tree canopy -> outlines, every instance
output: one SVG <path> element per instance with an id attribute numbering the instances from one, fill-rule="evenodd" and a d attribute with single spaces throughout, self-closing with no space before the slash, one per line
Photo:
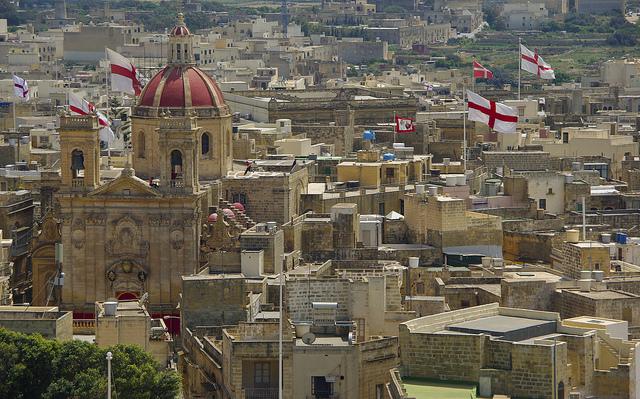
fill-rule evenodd
<path id="1" fill-rule="evenodd" d="M 119 345 L 106 349 L 98 348 L 95 344 L 79 341 L 60 342 L 46 339 L 38 335 L 28 335 L 0 329 L 0 399 L 9 398 L 22 399 L 33 398 L 56 399 L 82 399 L 105 398 L 107 389 L 107 366 L 105 358 L 107 350 L 113 352 L 112 369 L 112 380 L 113 398 L 142 399 L 174 399 L 179 392 L 180 382 L 178 375 L 172 370 L 161 370 L 152 357 L 141 348 L 133 345 Z"/>

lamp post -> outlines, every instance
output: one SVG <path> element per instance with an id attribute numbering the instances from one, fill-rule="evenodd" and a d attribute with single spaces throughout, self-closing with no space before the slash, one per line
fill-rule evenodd
<path id="1" fill-rule="evenodd" d="M 107 365 L 108 378 L 108 382 L 107 399 L 111 399 L 111 361 L 113 357 L 112 352 L 108 351 L 106 355 Z"/>

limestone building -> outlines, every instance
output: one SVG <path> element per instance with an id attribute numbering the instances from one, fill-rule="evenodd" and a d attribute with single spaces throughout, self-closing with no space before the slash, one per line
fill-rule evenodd
<path id="1" fill-rule="evenodd" d="M 215 82 L 193 64 L 193 38 L 180 16 L 169 36 L 168 65 L 152 78 L 134 107 L 132 120 L 134 165 L 139 168 L 140 179 L 128 163 L 117 178 L 105 184 L 101 181 L 100 170 L 98 124 L 94 117 L 61 117 L 60 128 L 62 182 L 57 195 L 62 223 L 61 234 L 64 248 L 63 267 L 66 279 L 62 294 L 62 308 L 72 308 L 76 313 L 93 313 L 95 302 L 116 298 L 121 300 L 138 298 L 145 292 L 149 293 L 149 309 L 151 313 L 174 314 L 179 300 L 182 275 L 195 273 L 199 269 L 202 205 L 207 206 L 205 186 L 201 186 L 200 178 L 211 180 L 226 174 L 231 162 L 231 121 L 229 111 Z"/>

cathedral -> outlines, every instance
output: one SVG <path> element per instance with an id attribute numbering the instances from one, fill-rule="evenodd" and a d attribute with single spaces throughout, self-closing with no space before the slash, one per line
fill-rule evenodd
<path id="1" fill-rule="evenodd" d="M 62 264 L 65 281 L 60 297 L 61 308 L 74 310 L 76 317 L 92 314 L 95 302 L 115 298 L 122 300 L 139 298 L 148 292 L 149 309 L 156 314 L 176 314 L 181 290 L 181 276 L 197 272 L 200 262 L 199 241 L 208 206 L 208 182 L 215 181 L 226 175 L 232 164 L 232 131 L 231 114 L 215 81 L 195 65 L 193 51 L 193 37 L 179 14 L 177 25 L 170 31 L 168 62 L 147 84 L 132 111 L 132 156 L 118 178 L 103 184 L 100 178 L 100 159 L 99 126 L 96 117 L 61 116 L 60 129 L 62 186 L 56 195 L 60 206 L 61 238 L 64 250 Z"/>

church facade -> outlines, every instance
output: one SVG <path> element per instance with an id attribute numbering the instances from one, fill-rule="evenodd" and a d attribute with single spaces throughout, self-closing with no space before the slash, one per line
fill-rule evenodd
<path id="1" fill-rule="evenodd" d="M 192 36 L 180 16 L 176 27 L 171 31 L 169 40 L 171 49 L 167 66 L 156 75 L 144 89 L 133 112 L 132 125 L 133 139 L 133 166 L 128 161 L 119 178 L 103 184 L 100 179 L 99 126 L 94 116 L 81 117 L 61 116 L 60 128 L 62 185 L 56 196 L 60 206 L 61 238 L 64 250 L 62 265 L 66 280 L 61 294 L 61 308 L 74 310 L 76 314 L 93 313 L 95 301 L 136 299 L 148 292 L 149 309 L 156 314 L 176 313 L 181 287 L 181 276 L 197 273 L 200 262 L 199 246 L 206 193 L 200 186 L 200 180 L 213 180 L 225 175 L 231 167 L 232 155 L 231 115 L 214 80 L 194 66 Z"/>

